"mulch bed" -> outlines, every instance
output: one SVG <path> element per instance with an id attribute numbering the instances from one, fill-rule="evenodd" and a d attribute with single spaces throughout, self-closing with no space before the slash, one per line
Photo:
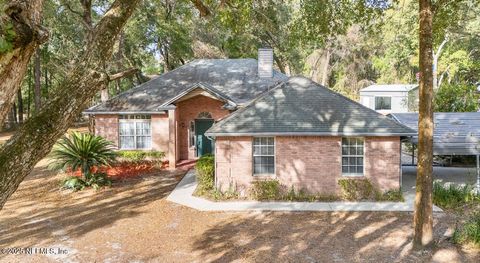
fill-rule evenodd
<path id="1" fill-rule="evenodd" d="M 94 167 L 92 170 L 93 173 L 105 173 L 112 179 L 117 180 L 121 180 L 133 178 L 150 174 L 164 169 L 168 166 L 168 162 L 164 162 L 160 165 L 157 164 L 159 163 L 146 161 L 144 162 L 122 162 L 114 164 L 109 167 Z M 75 176 L 82 176 L 80 171 L 75 172 L 69 172 L 70 175 Z"/>

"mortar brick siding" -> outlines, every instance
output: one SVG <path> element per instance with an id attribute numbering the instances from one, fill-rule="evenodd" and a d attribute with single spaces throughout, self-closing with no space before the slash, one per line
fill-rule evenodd
<path id="1" fill-rule="evenodd" d="M 276 137 L 276 175 L 281 183 L 288 186 L 294 186 L 296 190 L 304 189 L 310 192 L 319 192 L 327 194 L 333 194 L 336 190 L 336 178 L 341 177 L 341 154 L 340 147 L 341 137 Z"/>
<path id="2" fill-rule="evenodd" d="M 400 152 L 401 143 L 399 137 L 367 137 L 365 141 L 365 172 L 368 177 L 374 183 L 382 190 L 399 189 L 400 187 L 400 175 L 401 171 Z"/>
<path id="3" fill-rule="evenodd" d="M 189 147 L 188 129 L 191 121 L 196 119 L 199 113 L 204 112 L 209 112 L 214 120 L 217 121 L 229 114 L 230 112 L 222 108 L 225 103 L 221 101 L 201 95 L 200 95 L 181 101 L 176 104 L 177 120 L 177 129 L 178 135 L 177 140 L 177 144 L 179 152 L 179 159 L 195 159 L 195 151 L 194 147 Z"/>
<path id="4" fill-rule="evenodd" d="M 105 138 L 106 140 L 111 141 L 117 148 L 118 146 L 118 115 L 96 115 L 95 118 L 95 135 L 101 136 Z"/>
<path id="5" fill-rule="evenodd" d="M 236 187 L 237 190 L 245 194 L 254 179 L 252 167 L 252 137 L 217 137 L 215 143 L 216 174 L 218 182 L 217 186 L 224 191 L 226 190 L 231 186 Z"/>
<path id="6" fill-rule="evenodd" d="M 167 157 L 168 152 L 169 142 L 169 119 L 167 114 L 157 115 L 152 115 L 151 118 L 152 140 L 152 150 L 163 151 Z"/>
<path id="7" fill-rule="evenodd" d="M 399 188 L 400 166 L 400 137 L 365 137 L 365 177 L 347 177 L 341 175 L 341 137 L 327 136 L 316 137 L 312 136 L 298 137 L 275 136 L 276 166 L 275 175 L 268 177 L 253 176 L 252 166 L 252 137 L 217 137 L 216 142 L 216 166 L 217 186 L 224 191 L 230 186 L 235 186 L 241 194 L 246 194 L 254 180 L 270 179 L 275 178 L 288 187 L 294 186 L 297 190 L 304 189 L 312 193 L 333 194 L 340 194 L 340 189 L 337 182 L 342 178 L 349 178 L 354 179 L 367 178 L 383 191 Z"/>

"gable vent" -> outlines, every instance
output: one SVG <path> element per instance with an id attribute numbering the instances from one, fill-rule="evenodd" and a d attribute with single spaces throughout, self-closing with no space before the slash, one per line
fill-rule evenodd
<path id="1" fill-rule="evenodd" d="M 273 76 L 273 49 L 271 48 L 260 48 L 258 51 L 258 76 L 261 78 L 272 78 Z"/>

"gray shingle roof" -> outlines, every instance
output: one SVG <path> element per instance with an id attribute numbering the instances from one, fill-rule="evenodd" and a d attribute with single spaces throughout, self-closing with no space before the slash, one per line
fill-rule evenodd
<path id="1" fill-rule="evenodd" d="M 480 112 L 452 112 L 446 113 L 436 112 L 434 115 L 434 127 L 433 150 L 435 155 L 475 155 L 480 153 Z M 389 115 L 399 122 L 417 131 L 418 131 L 418 113 L 393 113 Z M 418 137 L 416 134 L 412 139 L 413 144 L 418 142 Z"/>
<path id="2" fill-rule="evenodd" d="M 234 101 L 234 103 L 241 105 L 249 102 L 272 87 L 288 78 L 275 70 L 273 78 L 259 78 L 257 75 L 257 60 L 253 59 L 201 59 L 195 60 L 172 71 L 165 73 L 154 79 L 142 84 L 115 97 L 106 102 L 90 108 L 84 113 L 113 112 L 155 112 L 168 109 L 168 103 L 171 99 L 192 87 L 199 84 L 203 84 Z"/>
<path id="3" fill-rule="evenodd" d="M 311 135 L 382 136 L 396 135 L 401 136 L 415 135 L 415 131 L 389 118 L 363 106 L 304 77 L 292 77 L 287 81 L 251 102 L 250 104 L 227 117 L 210 128 L 206 133 L 209 136 L 263 135 Z"/>

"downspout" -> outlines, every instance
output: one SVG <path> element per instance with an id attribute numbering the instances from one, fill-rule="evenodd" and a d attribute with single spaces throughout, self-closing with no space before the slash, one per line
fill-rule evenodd
<path id="1" fill-rule="evenodd" d="M 399 159 L 400 163 L 400 178 L 399 176 L 400 184 L 400 191 L 402 191 L 403 181 L 403 172 L 402 155 L 402 140 L 400 137 L 400 156 L 399 154 L 400 160 Z"/>

